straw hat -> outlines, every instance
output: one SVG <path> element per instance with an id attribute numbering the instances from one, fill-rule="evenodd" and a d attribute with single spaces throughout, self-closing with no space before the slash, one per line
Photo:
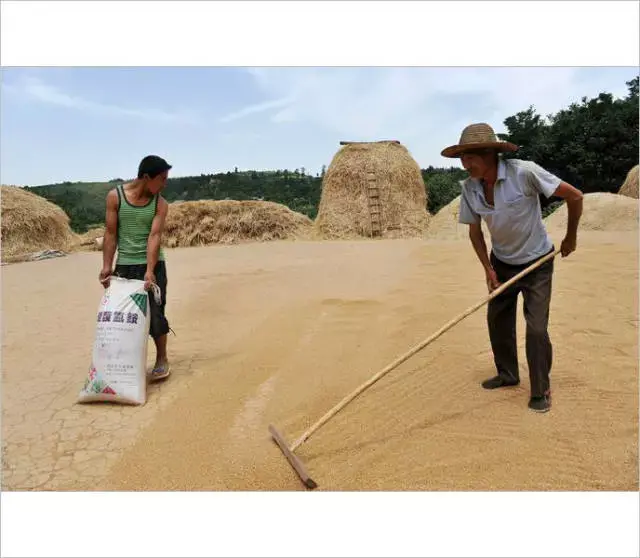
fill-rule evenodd
<path id="1" fill-rule="evenodd" d="M 440 154 L 445 157 L 455 158 L 470 150 L 483 149 L 494 149 L 501 152 L 513 152 L 518 150 L 518 146 L 509 142 L 499 140 L 491 126 L 485 123 L 470 124 L 463 130 L 458 144 L 445 148 Z"/>

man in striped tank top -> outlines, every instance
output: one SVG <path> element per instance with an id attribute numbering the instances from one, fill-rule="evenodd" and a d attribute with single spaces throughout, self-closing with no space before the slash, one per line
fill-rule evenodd
<path id="1" fill-rule="evenodd" d="M 170 330 L 165 314 L 167 279 L 164 253 L 161 247 L 161 238 L 169 205 L 160 193 L 166 185 L 168 171 L 172 168 L 165 160 L 157 156 L 150 155 L 141 160 L 139 167 L 137 178 L 128 184 L 121 185 L 109 192 L 106 199 L 106 226 L 103 245 L 103 267 L 98 279 L 105 288 L 109 286 L 109 277 L 112 275 L 128 279 L 145 280 L 145 289 L 150 290 L 152 284 L 157 284 L 161 293 L 161 303 L 157 304 L 153 296 L 149 296 L 150 304 L 150 334 L 154 341 L 157 349 L 156 361 L 150 375 L 152 381 L 168 377 L 170 372 L 167 351 L 167 336 Z M 117 259 L 113 268 L 117 248 Z"/>

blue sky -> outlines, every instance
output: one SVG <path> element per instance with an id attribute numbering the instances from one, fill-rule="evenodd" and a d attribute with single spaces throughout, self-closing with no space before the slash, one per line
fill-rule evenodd
<path id="1" fill-rule="evenodd" d="M 71 180 L 99 181 L 133 176 L 140 158 L 149 153 L 159 154 L 174 164 L 174 177 L 239 169 L 305 168 L 312 173 L 329 164 L 341 140 L 398 139 L 407 146 L 421 167 L 458 164 L 440 156 L 441 148 L 457 141 L 462 127 L 471 122 L 488 121 L 500 133 L 505 118 L 533 104 L 541 114 L 553 113 L 574 101 L 606 91 L 618 96 L 627 95 L 625 82 L 637 75 L 637 68 L 384 68 L 380 67 L 340 68 L 288 67 L 260 68 L 161 68 L 3 68 L 0 125 L 0 179 L 3 184 L 34 185 Z"/>

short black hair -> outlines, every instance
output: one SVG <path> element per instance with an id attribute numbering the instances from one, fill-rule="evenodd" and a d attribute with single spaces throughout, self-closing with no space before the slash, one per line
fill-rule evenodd
<path id="1" fill-rule="evenodd" d="M 147 174 L 150 178 L 154 178 L 160 174 L 172 168 L 172 167 L 167 161 L 160 157 L 155 155 L 148 155 L 141 160 L 138 169 L 138 179 L 142 179 Z"/>

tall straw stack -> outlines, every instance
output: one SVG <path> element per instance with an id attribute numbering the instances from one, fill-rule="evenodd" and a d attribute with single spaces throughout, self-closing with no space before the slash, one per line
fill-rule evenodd
<path id="1" fill-rule="evenodd" d="M 427 194 L 419 166 L 405 147 L 396 141 L 375 142 L 341 142 L 343 146 L 335 155 L 323 179 L 321 199 L 315 226 L 318 233 L 327 238 L 375 237 L 377 231 L 381 237 L 409 237 L 422 235 L 428 223 Z M 373 200 L 370 191 L 375 191 L 378 197 Z"/>

